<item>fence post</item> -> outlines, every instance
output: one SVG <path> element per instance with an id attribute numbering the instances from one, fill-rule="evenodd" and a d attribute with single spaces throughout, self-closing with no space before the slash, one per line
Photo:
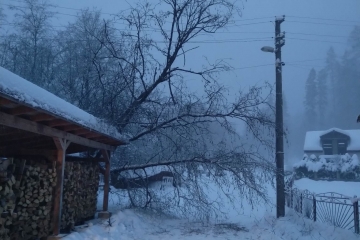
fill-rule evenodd
<path id="1" fill-rule="evenodd" d="M 303 210 L 303 195 L 301 192 L 300 197 L 300 213 L 302 214 L 303 213 L 302 208 Z"/>
<path id="2" fill-rule="evenodd" d="M 356 196 L 354 196 L 355 200 L 353 204 L 354 210 L 354 227 L 355 233 L 359 234 L 360 230 L 359 232 L 359 209 L 358 200 Z"/>
<path id="3" fill-rule="evenodd" d="M 293 208 L 293 190 L 291 187 L 290 196 L 290 207 Z"/>
<path id="4" fill-rule="evenodd" d="M 314 194 L 313 197 L 313 220 L 316 221 L 316 199 Z"/>

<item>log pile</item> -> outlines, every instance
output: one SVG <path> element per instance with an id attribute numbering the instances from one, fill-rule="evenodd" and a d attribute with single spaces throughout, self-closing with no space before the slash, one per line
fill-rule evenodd
<path id="1" fill-rule="evenodd" d="M 53 195 L 56 184 L 56 166 L 55 162 L 40 158 L 32 159 L 4 159 L 0 158 L 0 240 L 25 240 L 38 239 L 51 235 L 53 227 L 51 222 L 52 218 Z M 89 219 L 93 218 L 96 212 L 97 200 L 97 195 L 99 180 L 99 169 L 97 163 L 81 162 L 66 162 L 65 165 L 61 229 L 68 229 Z"/>
<path id="2" fill-rule="evenodd" d="M 12 216 L 15 208 L 15 204 L 16 198 L 13 188 L 16 189 L 17 184 L 14 174 L 14 163 L 13 159 L 2 159 L 1 157 L 0 162 L 0 238 L 5 240 L 10 239 L 10 232 L 12 221 Z"/>
<path id="3" fill-rule="evenodd" d="M 56 178 L 55 167 L 52 163 L 39 159 L 35 161 L 34 160 L 14 159 L 10 158 L 0 162 L 0 196 L 1 200 L 0 209 L 1 214 L 0 221 L 0 239 L 25 239 L 36 239 L 48 236 L 51 230 L 51 214 L 53 187 L 55 186 Z M 4 172 L 4 166 L 6 166 L 6 170 Z"/>
<path id="4" fill-rule="evenodd" d="M 76 225 L 81 224 L 85 221 L 93 218 L 96 212 L 97 202 L 97 195 L 99 180 L 99 169 L 97 163 L 83 162 L 85 161 L 77 162 L 66 162 L 65 167 L 63 197 L 63 202 L 61 228 L 67 232 Z"/>
<path id="5" fill-rule="evenodd" d="M 13 217 L 12 230 L 10 235 L 12 239 L 35 239 L 48 236 L 52 230 L 51 222 L 52 210 L 52 200 L 54 188 L 56 185 L 56 171 L 54 162 L 49 162 L 46 160 L 28 160 L 24 170 L 17 197 L 16 216 Z"/>

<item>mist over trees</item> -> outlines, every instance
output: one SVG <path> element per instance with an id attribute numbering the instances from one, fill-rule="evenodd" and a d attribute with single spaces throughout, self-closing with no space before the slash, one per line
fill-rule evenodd
<path id="1" fill-rule="evenodd" d="M 200 211 L 205 212 L 209 209 L 219 211 L 204 193 L 205 186 L 199 176 L 200 169 L 233 199 L 238 196 L 254 204 L 259 200 L 267 198 L 265 183 L 272 180 L 274 163 L 266 157 L 237 130 L 233 123 L 240 122 L 246 126 L 250 137 L 272 150 L 273 135 L 264 135 L 264 131 L 273 132 L 274 127 L 273 108 L 269 99 L 271 86 L 254 86 L 245 91 L 238 91 L 236 98 L 231 102 L 226 98 L 227 90 L 221 83 L 220 72 L 231 71 L 231 67 L 221 58 L 213 62 L 203 61 L 203 67 L 197 69 L 187 65 L 187 59 L 197 47 L 187 44 L 202 35 L 210 35 L 227 26 L 234 15 L 240 13 L 240 8 L 231 1 L 225 0 L 183 0 L 179 1 L 171 0 L 161 1 L 161 6 L 142 1 L 113 18 L 105 19 L 100 11 L 86 9 L 80 12 L 74 21 L 70 22 L 63 28 L 56 28 L 50 24 L 54 15 L 51 5 L 37 0 L 25 0 L 22 8 L 16 5 L 11 7 L 15 14 L 14 22 L 10 23 L 11 29 L 0 40 L 0 66 L 5 68 L 46 89 L 100 118 L 104 118 L 130 139 L 130 144 L 117 150 L 113 157 L 112 168 L 117 170 L 121 176 L 135 175 L 146 176 L 153 167 L 164 167 L 181 178 L 182 188 L 176 187 L 175 199 L 184 202 L 184 206 L 191 206 Z M 189 80 L 202 82 L 202 88 L 197 95 L 188 89 Z M 146 188 L 145 202 L 148 207 L 156 198 L 157 194 Z M 133 201 L 134 206 L 143 206 L 144 201 Z M 232 193 L 224 189 L 232 186 Z"/>
<path id="2" fill-rule="evenodd" d="M 321 130 L 333 127 L 345 129 L 356 129 L 360 127 L 356 122 L 356 118 L 360 110 L 360 96 L 359 92 L 360 88 L 360 72 L 359 68 L 360 60 L 360 26 L 355 26 L 351 32 L 348 39 L 348 45 L 347 49 L 342 56 L 337 56 L 333 47 L 328 50 L 326 57 L 326 64 L 324 68 L 317 71 L 317 77 L 316 81 L 311 81 L 311 86 L 307 84 L 306 87 L 305 109 L 310 109 L 313 111 L 306 111 L 305 118 L 306 125 L 305 126 L 306 130 Z M 315 70 L 311 69 L 309 75 L 315 75 Z M 317 116 L 315 119 L 313 113 L 316 109 Z M 314 88 L 317 91 L 315 94 Z"/>

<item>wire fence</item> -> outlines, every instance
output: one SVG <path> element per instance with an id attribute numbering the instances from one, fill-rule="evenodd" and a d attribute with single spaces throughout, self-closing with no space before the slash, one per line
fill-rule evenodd
<path id="1" fill-rule="evenodd" d="M 358 234 L 359 234 L 359 199 L 355 196 L 352 198 L 336 193 L 332 192 L 317 194 L 312 193 L 307 190 L 300 190 L 296 188 L 289 188 L 285 191 L 286 197 L 286 203 L 288 207 L 292 208 L 299 213 L 312 220 L 326 223 L 341 228 L 351 230 Z"/>

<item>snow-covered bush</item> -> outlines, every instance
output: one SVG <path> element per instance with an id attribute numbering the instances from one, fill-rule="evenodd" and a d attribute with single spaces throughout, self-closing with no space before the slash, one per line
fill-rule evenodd
<path id="1" fill-rule="evenodd" d="M 305 154 L 302 160 L 297 163 L 293 165 L 297 178 L 305 177 L 310 178 L 330 179 L 334 179 L 338 178 L 347 180 L 360 179 L 360 163 L 357 155 L 350 156 L 349 154 L 341 155 L 331 155 L 327 156 L 325 155 L 321 155 L 317 157 L 313 154 L 309 156 Z"/>

